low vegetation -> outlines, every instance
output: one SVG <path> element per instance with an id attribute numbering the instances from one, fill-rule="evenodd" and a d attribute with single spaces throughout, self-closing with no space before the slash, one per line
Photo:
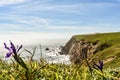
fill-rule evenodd
<path id="1" fill-rule="evenodd" d="M 113 69 L 112 70 L 108 68 L 109 69 L 103 69 L 103 71 L 98 70 L 100 69 L 92 68 L 92 73 L 90 72 L 88 67 L 84 64 L 81 65 L 81 64 L 76 65 L 76 64 L 67 65 L 63 64 L 50 64 L 46 62 L 42 59 L 39 60 L 41 61 L 32 61 L 32 62 L 30 61 L 26 62 L 26 64 L 29 70 L 27 70 L 21 66 L 17 63 L 16 62 L 10 63 L 5 62 L 1 60 L 0 61 L 0 80 L 118 80 L 120 77 L 120 70 L 119 68 Z"/>
<path id="2" fill-rule="evenodd" d="M 93 60 L 97 60 L 95 59 L 99 60 L 103 60 L 104 62 L 105 69 L 106 68 L 115 68 L 120 67 L 120 62 L 119 64 L 120 60 L 120 32 L 114 32 L 112 33 L 98 33 L 94 34 L 82 35 L 76 35 L 75 38 L 78 42 L 79 41 L 83 39 L 89 42 L 92 42 L 93 44 L 97 41 L 98 41 L 98 45 L 102 46 L 100 47 L 101 49 L 96 53 L 95 53 L 94 57 L 93 55 L 91 59 Z"/>
<path id="3" fill-rule="evenodd" d="M 90 59 L 94 59 L 97 57 L 99 60 L 99 62 L 94 62 L 93 64 L 87 63 L 89 62 L 87 59 L 78 64 L 72 64 L 74 63 L 68 64 L 64 64 L 60 63 L 56 64 L 52 63 L 51 64 L 47 62 L 43 59 L 42 58 L 35 62 L 32 56 L 31 59 L 27 61 L 22 58 L 19 53 L 19 51 L 22 47 L 22 45 L 16 47 L 10 40 L 10 47 L 8 47 L 4 42 L 5 47 L 8 51 L 8 52 L 5 57 L 7 58 L 12 57 L 10 63 L 6 61 L 4 61 L 0 59 L 0 80 L 119 80 L 120 78 L 120 63 L 119 65 L 120 59 L 120 34 L 119 32 L 117 33 L 105 33 L 101 34 L 83 35 L 78 35 L 76 36 L 76 40 L 78 40 L 85 39 L 94 43 L 95 41 L 99 40 L 99 44 L 105 44 L 109 45 L 109 46 L 98 52 Z M 32 52 L 31 55 L 33 55 Z"/>

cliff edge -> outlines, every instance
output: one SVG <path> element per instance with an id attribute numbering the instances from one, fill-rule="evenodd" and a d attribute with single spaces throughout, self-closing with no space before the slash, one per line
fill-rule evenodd
<path id="1" fill-rule="evenodd" d="M 72 36 L 72 37 L 66 44 L 62 49 L 61 52 L 61 54 L 66 54 L 70 55 L 70 59 L 72 62 L 78 64 L 76 63 L 81 63 L 81 61 L 85 59 L 92 60 L 102 60 L 100 59 L 104 60 L 104 63 L 110 65 L 108 64 L 112 64 L 112 63 L 117 60 L 118 62 L 120 59 L 120 55 L 119 57 L 120 53 L 120 32 L 116 32 L 112 33 L 98 33 L 94 34 L 80 35 L 76 35 Z M 120 66 L 117 64 L 115 64 L 115 66 Z M 115 52 L 114 50 L 117 48 L 117 49 Z"/>

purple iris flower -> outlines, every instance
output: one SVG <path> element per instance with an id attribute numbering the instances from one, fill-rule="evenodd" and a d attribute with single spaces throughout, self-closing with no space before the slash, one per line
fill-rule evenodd
<path id="1" fill-rule="evenodd" d="M 5 48 L 9 51 L 6 55 L 6 56 L 4 57 L 9 58 L 12 54 L 17 55 L 17 54 L 22 47 L 22 45 L 15 47 L 13 43 L 10 41 L 10 47 L 7 47 L 6 43 L 4 43 Z"/>
<path id="2" fill-rule="evenodd" d="M 100 61 L 99 59 L 99 64 L 94 63 L 94 64 L 98 69 L 102 71 L 103 67 L 103 61 Z"/>

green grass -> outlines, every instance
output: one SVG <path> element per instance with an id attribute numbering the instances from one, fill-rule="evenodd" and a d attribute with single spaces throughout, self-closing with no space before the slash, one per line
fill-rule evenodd
<path id="1" fill-rule="evenodd" d="M 95 42 L 96 40 L 100 40 L 99 41 L 101 44 L 106 43 L 112 45 L 114 45 L 120 43 L 120 32 L 116 32 L 114 33 L 98 33 L 94 34 L 80 35 L 76 35 L 75 37 L 77 41 L 82 40 L 80 39 L 85 39 L 86 41 Z"/>
<path id="2" fill-rule="evenodd" d="M 103 72 L 99 71 L 100 70 L 93 69 L 92 75 L 90 72 L 87 66 L 83 64 L 82 65 L 80 64 L 77 65 L 73 64 L 68 65 L 62 64 L 50 64 L 44 61 L 41 62 L 37 61 L 39 62 L 33 61 L 34 62 L 29 61 L 27 62 L 26 63 L 26 64 L 29 69 L 29 77 L 30 79 L 28 80 L 104 80 L 102 79 L 107 80 L 116 80 L 120 78 L 120 74 L 119 69 L 113 69 L 115 70 L 107 69 L 103 70 Z M 1 60 L 0 61 L 0 80 L 27 80 L 26 75 L 26 70 L 24 68 L 19 65 L 15 63 L 10 63 L 10 64 Z"/>
<path id="3" fill-rule="evenodd" d="M 104 44 L 109 46 L 107 47 L 106 47 L 102 50 L 98 51 L 92 58 L 92 59 L 97 58 L 97 59 L 106 61 L 107 60 L 111 58 L 109 57 L 116 57 L 114 59 L 105 63 L 105 67 L 108 68 L 109 67 L 113 68 L 120 67 L 120 32 L 116 32 L 112 33 L 102 33 L 92 34 L 82 35 L 78 35 L 74 36 L 77 41 L 83 40 L 84 39 L 86 41 L 92 42 L 93 43 L 98 40 L 99 42 L 98 43 L 99 45 L 103 45 L 102 48 L 103 46 L 104 48 Z"/>

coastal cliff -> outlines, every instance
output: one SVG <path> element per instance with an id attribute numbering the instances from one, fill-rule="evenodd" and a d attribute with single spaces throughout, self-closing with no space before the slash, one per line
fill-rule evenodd
<path id="1" fill-rule="evenodd" d="M 92 56 L 97 52 L 100 50 L 100 46 L 98 44 L 99 41 L 98 40 L 93 43 L 85 40 L 86 39 L 82 39 L 78 41 L 77 41 L 75 37 L 77 36 L 73 36 L 66 44 L 62 49 L 61 54 L 69 54 L 72 62 L 75 63 L 80 63 L 82 60 L 87 59 L 88 59 Z"/>
<path id="2" fill-rule="evenodd" d="M 120 53 L 120 32 L 115 32 L 117 33 L 100 33 L 94 34 L 80 35 L 76 35 L 72 36 L 72 37 L 66 44 L 62 49 L 61 52 L 61 54 L 65 54 L 68 55 L 66 54 L 70 55 L 70 59 L 72 62 L 78 64 L 76 63 L 81 63 L 82 60 L 86 59 L 91 60 L 91 59 L 95 60 L 96 59 L 100 59 L 104 60 L 105 63 L 110 64 L 111 64 L 111 62 L 117 59 L 117 60 L 119 59 L 120 61 L 120 57 L 115 55 L 119 55 Z M 118 50 L 114 52 L 111 50 L 117 49 L 115 48 L 119 49 Z"/>

